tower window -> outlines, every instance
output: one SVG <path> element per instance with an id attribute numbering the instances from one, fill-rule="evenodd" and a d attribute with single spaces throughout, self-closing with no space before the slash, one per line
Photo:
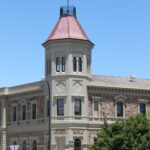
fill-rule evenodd
<path id="1" fill-rule="evenodd" d="M 79 72 L 82 72 L 82 59 L 83 58 L 79 57 L 78 66 L 79 68 Z"/>
<path id="2" fill-rule="evenodd" d="M 57 99 L 57 115 L 60 116 L 64 116 L 64 100 L 62 99 Z"/>
<path id="3" fill-rule="evenodd" d="M 62 68 L 61 68 L 63 73 L 64 71 L 65 73 L 65 65 L 66 61 L 65 63 L 65 57 L 62 57 Z"/>
<path id="4" fill-rule="evenodd" d="M 73 71 L 76 72 L 77 70 L 77 58 L 75 57 L 73 57 Z"/>
<path id="5" fill-rule="evenodd" d="M 22 120 L 26 120 L 26 105 L 23 105 L 22 108 Z"/>
<path id="6" fill-rule="evenodd" d="M 56 59 L 56 72 L 60 72 L 60 58 L 58 56 Z"/>
<path id="7" fill-rule="evenodd" d="M 117 117 L 123 117 L 123 102 L 119 101 L 117 103 Z"/>
<path id="8" fill-rule="evenodd" d="M 140 113 L 142 114 L 146 114 L 146 103 L 142 103 L 141 101 L 139 108 L 140 106 Z"/>
<path id="9" fill-rule="evenodd" d="M 15 105 L 13 108 L 13 121 L 16 121 L 17 115 L 17 109 Z"/>
<path id="10" fill-rule="evenodd" d="M 74 114 L 77 115 L 81 115 L 81 100 L 79 99 L 75 99 L 74 110 Z"/>
<path id="11" fill-rule="evenodd" d="M 32 119 L 36 119 L 36 104 L 32 104 Z"/>

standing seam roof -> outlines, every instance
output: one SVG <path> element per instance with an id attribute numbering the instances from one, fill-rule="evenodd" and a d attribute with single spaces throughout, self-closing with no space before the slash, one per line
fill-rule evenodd
<path id="1" fill-rule="evenodd" d="M 62 16 L 58 21 L 52 32 L 48 38 L 48 42 L 50 40 L 65 39 L 71 38 L 72 39 L 88 40 L 89 40 L 89 39 L 83 29 L 80 24 L 76 18 L 77 17 L 71 16 Z"/>

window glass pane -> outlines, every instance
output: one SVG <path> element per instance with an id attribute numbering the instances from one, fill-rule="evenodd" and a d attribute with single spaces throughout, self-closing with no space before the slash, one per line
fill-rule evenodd
<path id="1" fill-rule="evenodd" d="M 36 119 L 36 104 L 32 104 L 32 119 Z"/>
<path id="2" fill-rule="evenodd" d="M 73 57 L 73 71 L 76 72 L 77 70 L 77 61 L 76 57 Z"/>
<path id="3" fill-rule="evenodd" d="M 145 114 L 146 114 L 146 104 L 144 103 L 140 103 L 140 113 Z"/>
<path id="4" fill-rule="evenodd" d="M 79 64 L 78 68 L 79 66 L 79 72 L 82 72 L 82 58 L 79 58 L 79 61 L 78 66 Z"/>
<path id="5" fill-rule="evenodd" d="M 13 121 L 16 121 L 16 107 L 17 106 L 13 107 Z"/>
<path id="6" fill-rule="evenodd" d="M 117 102 L 117 117 L 123 117 L 123 102 Z"/>
<path id="7" fill-rule="evenodd" d="M 81 141 L 79 139 L 75 139 L 74 144 L 74 150 L 81 150 Z"/>
<path id="8" fill-rule="evenodd" d="M 64 114 L 64 100 L 62 99 L 58 99 L 57 102 L 57 115 L 59 116 L 63 116 Z"/>
<path id="9" fill-rule="evenodd" d="M 56 72 L 60 72 L 60 58 L 58 56 L 56 59 Z"/>
<path id="10" fill-rule="evenodd" d="M 75 102 L 74 107 L 74 111 L 75 115 L 81 115 L 81 100 L 80 99 L 76 99 Z"/>
<path id="11" fill-rule="evenodd" d="M 26 120 L 26 105 L 23 105 L 22 108 L 22 120 Z"/>
<path id="12" fill-rule="evenodd" d="M 65 72 L 65 57 L 62 57 L 62 72 Z"/>

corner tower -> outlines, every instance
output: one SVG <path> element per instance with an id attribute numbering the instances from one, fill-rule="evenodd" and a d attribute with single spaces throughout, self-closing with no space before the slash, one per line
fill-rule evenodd
<path id="1" fill-rule="evenodd" d="M 70 8 L 65 7 L 61 7 L 60 10 L 60 17 L 58 21 L 47 40 L 46 41 L 43 45 L 46 49 L 45 54 L 45 75 L 46 77 L 50 76 L 65 75 L 87 75 L 91 74 L 91 49 L 93 48 L 93 44 L 89 39 L 78 21 L 76 15 L 76 8 L 74 7 L 68 7 Z"/>
<path id="2" fill-rule="evenodd" d="M 86 120 L 88 123 L 88 98 L 86 82 L 90 79 L 91 73 L 91 51 L 94 45 L 89 39 L 78 21 L 76 15 L 76 7 L 60 7 L 60 17 L 57 23 L 46 41 L 43 45 L 45 49 L 45 79 L 49 82 L 51 91 L 51 95 L 52 131 L 52 149 L 60 150 L 65 149 L 65 145 L 69 145 L 68 149 L 72 150 L 72 147 L 75 140 L 77 141 L 81 140 L 81 144 L 86 145 L 88 144 L 87 131 L 83 134 L 82 140 L 75 137 L 74 132 L 71 127 L 79 128 L 84 126 L 87 127 Z M 61 135 L 62 137 L 54 134 L 60 131 L 64 131 L 65 135 Z"/>

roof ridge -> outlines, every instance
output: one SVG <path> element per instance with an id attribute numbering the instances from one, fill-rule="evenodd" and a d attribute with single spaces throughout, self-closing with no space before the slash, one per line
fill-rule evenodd
<path id="1" fill-rule="evenodd" d="M 94 77 L 108 77 L 119 78 L 123 78 L 128 79 L 132 77 L 128 76 L 130 77 L 124 76 L 120 76 L 106 75 L 91 75 Z M 150 79 L 146 79 L 137 77 L 135 77 L 136 79 L 141 80 L 150 80 Z"/>

